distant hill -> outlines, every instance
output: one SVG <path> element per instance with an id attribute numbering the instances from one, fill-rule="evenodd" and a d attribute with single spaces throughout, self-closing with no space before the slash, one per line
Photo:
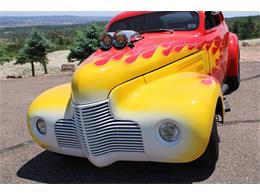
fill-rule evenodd
<path id="1" fill-rule="evenodd" d="M 15 27 L 37 26 L 62 25 L 84 24 L 87 24 L 93 22 L 99 22 L 108 21 L 112 18 L 111 17 L 103 16 L 97 17 L 99 16 L 24 16 L 20 17 L 16 16 L 1 16 L 0 19 L 0 28 Z"/>
<path id="2" fill-rule="evenodd" d="M 225 19 L 227 23 L 232 23 L 236 21 L 241 21 L 246 22 L 248 18 L 249 17 L 250 17 L 254 20 L 260 22 L 260 15 L 257 15 L 253 16 L 245 16 L 235 17 L 225 18 Z"/>

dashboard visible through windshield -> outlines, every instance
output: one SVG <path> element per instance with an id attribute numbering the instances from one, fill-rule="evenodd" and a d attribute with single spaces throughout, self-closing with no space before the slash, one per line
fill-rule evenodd
<path id="1" fill-rule="evenodd" d="M 197 29 L 199 24 L 199 16 L 197 12 L 193 11 L 173 11 L 167 12 L 169 11 L 165 12 L 159 12 L 149 13 L 137 16 L 127 18 L 116 22 L 111 25 L 108 31 L 113 32 L 121 30 L 133 30 L 139 32 L 146 32 L 155 30 L 160 29 L 170 29 L 176 31 L 189 31 Z"/>

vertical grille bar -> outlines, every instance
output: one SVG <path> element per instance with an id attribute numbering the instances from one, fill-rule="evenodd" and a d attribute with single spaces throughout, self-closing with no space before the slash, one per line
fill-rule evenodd
<path id="1" fill-rule="evenodd" d="M 87 156 L 89 156 L 89 151 L 88 147 L 85 133 L 84 129 L 82 125 L 82 119 L 80 110 L 78 108 L 74 107 L 73 110 L 74 108 L 74 118 L 77 129 L 78 134 L 79 136 L 79 140 L 81 144 L 82 149 Z"/>

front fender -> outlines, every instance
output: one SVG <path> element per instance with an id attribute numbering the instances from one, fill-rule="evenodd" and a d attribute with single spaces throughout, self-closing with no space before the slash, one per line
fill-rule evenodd
<path id="1" fill-rule="evenodd" d="M 53 148 L 58 148 L 53 129 L 54 129 L 55 122 L 59 119 L 66 118 L 72 118 L 71 102 L 71 84 L 65 84 L 50 89 L 44 92 L 37 97 L 32 103 L 29 108 L 27 115 L 27 123 L 28 129 L 35 142 L 37 142 L 43 149 L 53 150 Z M 43 136 L 37 130 L 36 126 L 36 122 L 39 118 L 43 118 L 45 120 L 47 127 L 47 135 Z"/>
<path id="2" fill-rule="evenodd" d="M 165 162 L 189 162 L 195 160 L 203 154 L 208 144 L 215 112 L 217 101 L 220 96 L 223 101 L 219 82 L 213 77 L 207 75 L 188 72 L 170 75 L 147 82 L 149 75 L 146 75 L 116 87 L 110 94 L 110 104 L 111 110 L 115 117 L 129 119 L 137 122 L 142 130 L 144 148 L 148 159 L 152 161 Z M 173 120 L 179 127 L 181 131 L 179 139 L 175 142 L 171 144 L 163 142 L 160 138 L 158 130 L 158 126 L 162 120 Z"/>

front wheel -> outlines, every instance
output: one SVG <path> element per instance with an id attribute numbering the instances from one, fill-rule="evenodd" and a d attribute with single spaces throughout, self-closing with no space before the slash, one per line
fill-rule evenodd
<path id="1" fill-rule="evenodd" d="M 216 163 L 218 159 L 219 155 L 219 138 L 217 130 L 217 125 L 215 119 L 213 122 L 210 139 L 207 147 L 206 150 L 203 155 L 196 160 L 195 161 L 196 164 L 200 166 L 215 166 Z"/>

